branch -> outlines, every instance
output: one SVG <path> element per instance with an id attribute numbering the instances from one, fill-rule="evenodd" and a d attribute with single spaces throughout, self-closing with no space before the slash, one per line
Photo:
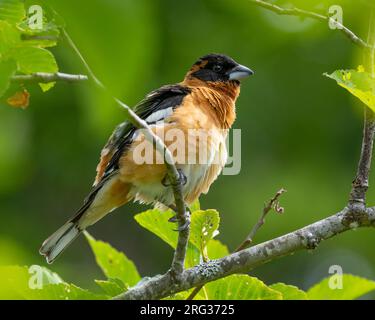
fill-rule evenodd
<path id="1" fill-rule="evenodd" d="M 364 125 L 362 142 L 362 146 L 361 153 L 356 176 L 352 184 L 352 189 L 350 193 L 349 204 L 351 206 L 365 206 L 366 202 L 366 193 L 368 189 L 369 185 L 369 178 L 372 155 L 373 147 L 373 142 L 375 131 L 375 122 L 374 113 L 370 109 L 366 108 L 365 111 Z"/>
<path id="2" fill-rule="evenodd" d="M 292 254 L 300 250 L 306 249 L 310 250 L 316 248 L 321 241 L 326 240 L 346 231 L 356 229 L 360 227 L 375 227 L 375 207 L 369 208 L 363 211 L 354 211 L 347 207 L 340 212 L 336 214 L 290 233 L 240 251 L 220 259 L 214 260 L 204 263 L 183 271 L 178 280 L 173 279 L 169 273 L 152 277 L 148 281 L 141 283 L 115 298 L 119 300 L 160 299 L 179 292 L 225 277 L 232 274 L 247 272 L 275 259 Z"/>
<path id="3" fill-rule="evenodd" d="M 369 178 L 373 149 L 373 143 L 375 131 L 375 115 L 373 111 L 366 107 L 364 113 L 364 125 L 362 143 L 361 153 L 356 176 L 353 182 L 349 200 L 349 206 L 356 207 L 354 206 L 365 207 L 366 203 L 366 194 L 369 184 Z M 370 71 L 371 76 L 375 79 L 375 65 L 374 61 L 375 57 L 375 21 L 374 10 L 371 10 L 370 22 L 367 40 L 371 49 L 365 51 L 365 61 L 366 69 Z"/>
<path id="4" fill-rule="evenodd" d="M 15 75 L 11 77 L 11 81 L 16 82 L 27 82 L 46 83 L 58 81 L 74 82 L 85 81 L 89 79 L 86 75 L 61 73 L 59 72 L 55 73 L 51 73 L 37 72 L 38 73 L 34 73 L 27 75 Z"/>
<path id="5" fill-rule="evenodd" d="M 125 109 L 130 119 L 129 120 L 135 127 L 144 129 L 143 131 L 145 138 L 154 143 L 158 152 L 163 155 L 168 175 L 169 181 L 173 189 L 176 210 L 176 214 L 178 219 L 179 230 L 178 243 L 174 255 L 170 271 L 170 275 L 175 279 L 183 271 L 185 258 L 190 230 L 188 222 L 189 217 L 186 213 L 186 205 L 185 205 L 182 193 L 182 187 L 180 179 L 180 175 L 175 165 L 174 159 L 169 149 L 165 145 L 161 138 L 154 133 L 146 121 L 142 119 L 128 106 L 119 99 L 111 95 L 112 99 L 120 106 Z M 109 91 L 107 89 L 103 84 L 96 76 L 65 29 L 63 27 L 62 32 L 69 45 L 70 45 L 80 59 L 92 79 L 98 87 L 107 92 Z"/>
<path id="6" fill-rule="evenodd" d="M 363 40 L 347 27 L 328 16 L 323 15 L 310 11 L 308 11 L 294 7 L 295 8 L 283 8 L 274 4 L 259 0 L 248 0 L 251 2 L 276 13 L 280 15 L 288 15 L 311 18 L 317 20 L 326 22 L 330 22 L 336 25 L 338 30 L 339 30 L 352 42 L 360 47 L 367 48 L 371 46 Z"/>
<path id="7" fill-rule="evenodd" d="M 271 198 L 269 202 L 264 206 L 262 214 L 258 221 L 254 226 L 246 238 L 235 251 L 236 252 L 240 251 L 248 247 L 252 242 L 255 235 L 265 222 L 265 218 L 268 213 L 273 209 L 278 213 L 282 213 L 284 210 L 283 208 L 279 206 L 278 199 L 286 190 L 282 188 L 277 192 L 273 198 Z"/>

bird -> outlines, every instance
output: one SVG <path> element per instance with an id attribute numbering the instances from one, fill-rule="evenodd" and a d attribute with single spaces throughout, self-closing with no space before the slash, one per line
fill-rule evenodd
<path id="1" fill-rule="evenodd" d="M 187 72 L 182 82 L 163 86 L 146 95 L 133 109 L 136 114 L 147 123 L 153 132 L 160 137 L 168 149 L 175 149 L 172 153 L 180 178 L 184 200 L 187 205 L 191 204 L 202 194 L 206 194 L 226 164 L 227 154 L 225 139 L 236 118 L 235 104 L 240 92 L 241 80 L 253 74 L 251 69 L 238 63 L 228 55 L 213 53 L 199 58 Z M 117 208 L 134 201 L 162 208 L 175 208 L 173 190 L 168 180 L 166 165 L 161 161 L 155 161 L 158 153 L 142 131 L 130 122 L 126 121 L 117 126 L 102 150 L 93 187 L 80 208 L 64 225 L 43 242 L 39 253 L 46 258 L 47 263 L 51 263 L 86 229 Z M 139 161 L 142 156 L 142 150 L 150 155 L 152 161 Z M 169 133 L 172 137 L 174 133 L 184 139 L 166 139 Z M 199 161 L 201 154 L 206 154 L 206 161 Z M 199 144 L 191 138 L 198 135 Z M 203 139 L 202 134 L 206 132 L 210 132 Z M 178 155 L 179 150 L 182 156 Z"/>

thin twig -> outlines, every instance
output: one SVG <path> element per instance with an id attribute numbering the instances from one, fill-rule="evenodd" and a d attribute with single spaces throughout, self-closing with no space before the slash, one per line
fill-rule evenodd
<path id="1" fill-rule="evenodd" d="M 200 291 L 204 286 L 204 284 L 202 284 L 198 286 L 194 288 L 194 289 L 191 293 L 186 299 L 187 300 L 193 300 L 195 297 Z"/>
<path id="2" fill-rule="evenodd" d="M 16 82 L 20 82 L 24 83 L 25 82 L 46 83 L 59 81 L 72 82 L 86 81 L 89 78 L 85 75 L 75 74 L 60 73 L 62 72 L 53 73 L 38 72 L 27 75 L 15 75 L 11 77 L 11 81 Z"/>
<path id="3" fill-rule="evenodd" d="M 142 128 L 145 136 L 148 140 L 154 142 L 158 152 L 163 155 L 168 177 L 174 194 L 175 204 L 177 210 L 176 214 L 178 219 L 178 224 L 180 228 L 186 225 L 187 219 L 190 219 L 186 213 L 186 205 L 185 205 L 182 193 L 182 187 L 179 174 L 173 157 L 169 149 L 165 145 L 161 138 L 155 134 L 147 123 L 147 122 L 142 119 L 128 106 L 119 99 L 111 95 L 112 99 L 119 105 L 126 110 L 129 117 L 129 121 L 138 128 Z M 175 250 L 171 268 L 171 274 L 175 277 L 179 275 L 183 270 L 190 229 L 188 224 L 183 230 L 179 231 L 178 242 Z M 109 91 L 107 89 L 103 84 L 96 76 L 65 29 L 62 29 L 62 33 L 69 44 L 75 52 L 87 70 L 89 75 L 99 88 L 107 92 Z"/>
<path id="4" fill-rule="evenodd" d="M 265 222 L 265 218 L 270 211 L 274 210 L 278 213 L 282 213 L 284 212 L 284 208 L 280 206 L 278 200 L 279 198 L 286 190 L 282 188 L 276 193 L 274 197 L 270 199 L 268 203 L 266 204 L 265 205 L 263 209 L 262 214 L 256 224 L 255 224 L 250 232 L 246 238 L 235 251 L 236 252 L 240 251 L 248 247 L 249 247 L 253 240 L 255 235 Z"/>
<path id="5" fill-rule="evenodd" d="M 251 231 L 246 238 L 234 252 L 240 251 L 250 246 L 253 241 L 255 235 L 265 222 L 265 218 L 268 213 L 273 209 L 278 213 L 284 213 L 284 208 L 279 205 L 278 199 L 286 190 L 282 188 L 276 193 L 274 197 L 270 199 L 268 203 L 265 204 L 263 209 L 262 214 L 257 222 L 253 227 Z M 195 288 L 191 293 L 186 300 L 193 300 L 196 295 L 200 292 L 204 285 L 202 285 Z"/>
<path id="6" fill-rule="evenodd" d="M 366 193 L 368 189 L 369 185 L 369 175 L 370 171 L 373 148 L 373 142 L 375 131 L 375 122 L 374 113 L 370 109 L 366 108 L 364 112 L 365 116 L 361 151 L 360 159 L 358 164 L 357 173 L 355 178 L 352 184 L 352 189 L 350 193 L 349 205 L 353 206 L 357 205 L 361 206 L 365 206 L 366 202 Z"/>
<path id="7" fill-rule="evenodd" d="M 366 206 L 366 195 L 369 185 L 369 179 L 371 164 L 373 149 L 373 143 L 375 132 L 375 115 L 373 111 L 366 107 L 364 111 L 364 125 L 362 143 L 360 159 L 358 165 L 356 176 L 352 184 L 352 189 L 350 194 L 349 203 L 350 206 Z M 365 51 L 365 57 L 364 57 L 366 69 L 370 71 L 371 76 L 375 79 L 375 66 L 374 62 L 375 52 L 375 20 L 374 9 L 371 13 L 367 42 L 371 45 L 371 49 Z"/>
<path id="8" fill-rule="evenodd" d="M 237 252 L 222 258 L 204 263 L 183 271 L 177 282 L 169 273 L 162 275 L 155 276 L 147 281 L 140 284 L 119 295 L 114 299 L 125 300 L 139 300 L 160 299 L 176 293 L 190 289 L 227 276 L 232 274 L 248 272 L 264 264 L 284 256 L 289 255 L 304 249 L 310 250 L 316 248 L 320 242 L 336 236 L 344 232 L 362 227 L 375 227 L 375 206 L 360 212 L 345 208 L 336 214 L 314 223 L 295 231 L 279 237 Z"/>
<path id="9" fill-rule="evenodd" d="M 363 40 L 347 27 L 328 16 L 294 7 L 295 8 L 283 8 L 274 4 L 259 0 L 249 0 L 249 1 L 269 10 L 274 12 L 280 15 L 290 15 L 295 16 L 306 17 L 321 21 L 330 22 L 336 25 L 338 30 L 339 30 L 355 44 L 359 46 L 367 49 L 370 45 Z"/>

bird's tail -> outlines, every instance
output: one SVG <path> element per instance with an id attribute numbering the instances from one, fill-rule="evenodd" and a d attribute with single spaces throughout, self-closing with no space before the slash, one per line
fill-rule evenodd
<path id="1" fill-rule="evenodd" d="M 45 257 L 48 263 L 52 263 L 78 236 L 83 231 L 88 227 L 92 225 L 114 209 L 125 203 L 129 200 L 128 194 L 130 186 L 112 177 L 115 175 L 110 175 L 104 179 L 96 186 L 94 188 L 85 200 L 83 205 L 70 220 L 43 242 L 39 252 Z M 113 191 L 115 188 L 116 192 Z"/>
<path id="2" fill-rule="evenodd" d="M 45 256 L 47 263 L 51 263 L 71 244 L 82 231 L 78 226 L 78 222 L 75 222 L 70 220 L 44 241 L 39 251 L 41 255 Z"/>
<path id="3" fill-rule="evenodd" d="M 84 229 L 91 224 L 81 225 L 85 220 L 85 215 L 90 212 L 90 208 L 96 197 L 98 193 L 102 188 L 104 184 L 108 179 L 105 179 L 93 189 L 85 200 L 83 205 L 76 213 L 73 217 L 54 233 L 44 241 L 39 251 L 40 254 L 46 258 L 47 263 L 51 264 L 79 235 Z"/>

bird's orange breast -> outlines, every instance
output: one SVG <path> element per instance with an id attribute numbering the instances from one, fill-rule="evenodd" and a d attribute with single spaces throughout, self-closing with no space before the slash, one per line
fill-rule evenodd
<path id="1" fill-rule="evenodd" d="M 230 109 L 223 110 L 224 106 L 212 110 L 213 106 L 221 98 L 205 89 L 196 89 L 184 99 L 182 105 L 177 108 L 173 114 L 162 123 L 151 126 L 152 130 L 162 139 L 174 157 L 177 167 L 181 168 L 187 178 L 187 184 L 182 188 L 187 204 L 195 201 L 201 193 L 206 193 L 212 183 L 218 176 L 226 162 L 227 156 L 225 141 L 228 129 L 235 117 L 233 102 L 222 102 L 225 107 Z M 122 180 L 133 184 L 138 188 L 137 197 L 146 202 L 158 195 L 169 192 L 161 183 L 166 174 L 166 168 L 164 164 L 155 162 L 160 156 L 143 134 L 140 134 L 137 139 L 123 156 L 120 161 L 120 172 Z M 151 163 L 138 164 L 135 160 L 138 156 L 141 148 L 151 149 L 152 159 Z M 173 195 L 168 196 L 164 194 L 163 196 L 173 199 Z M 225 116 L 224 120 L 218 117 Z"/>

